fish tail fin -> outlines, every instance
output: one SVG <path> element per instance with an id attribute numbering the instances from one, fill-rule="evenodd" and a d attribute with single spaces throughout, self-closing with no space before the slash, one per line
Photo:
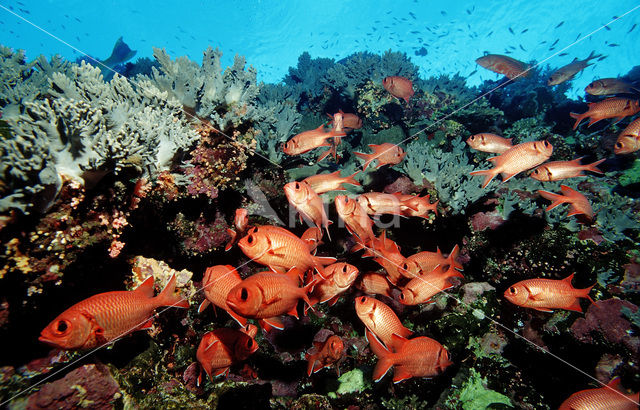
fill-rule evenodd
<path id="1" fill-rule="evenodd" d="M 325 151 L 317 158 L 316 162 L 319 162 L 326 158 L 328 155 L 332 153 L 333 147 L 331 147 Z"/>
<path id="2" fill-rule="evenodd" d="M 570 115 L 572 118 L 576 119 L 576 121 L 573 127 L 574 131 L 575 130 L 583 119 L 586 118 L 586 113 L 580 114 L 571 112 Z"/>
<path id="3" fill-rule="evenodd" d="M 351 175 L 345 178 L 345 180 L 343 183 L 351 184 L 357 186 L 361 186 L 361 184 L 354 178 L 357 174 L 361 172 L 361 171 L 358 170 Z"/>
<path id="4" fill-rule="evenodd" d="M 595 284 L 587 288 L 577 290 L 579 291 L 579 292 L 578 296 L 589 300 L 594 306 L 599 306 L 595 303 L 597 302 L 593 300 L 589 294 L 592 289 L 595 285 Z"/>
<path id="5" fill-rule="evenodd" d="M 456 244 L 450 253 L 447 259 L 448 264 L 456 269 L 461 270 L 463 270 L 463 267 L 461 263 L 457 261 L 457 258 L 459 254 L 459 246 Z"/>
<path id="6" fill-rule="evenodd" d="M 484 175 L 485 179 L 483 183 L 482 188 L 485 188 L 490 182 L 497 174 L 497 172 L 493 171 L 497 168 L 491 168 L 493 169 L 474 171 L 469 174 L 473 176 L 476 175 Z"/>
<path id="7" fill-rule="evenodd" d="M 365 332 L 366 334 L 366 338 L 369 343 L 371 351 L 379 358 L 378 362 L 375 367 L 373 374 L 373 378 L 375 382 L 380 381 L 393 365 L 393 361 L 391 355 L 392 354 L 382 343 L 378 338 L 367 329 Z"/>
<path id="8" fill-rule="evenodd" d="M 357 152 L 353 152 L 353 154 L 360 158 L 365 160 L 364 164 L 363 165 L 363 171 L 365 170 L 372 161 L 373 159 L 373 154 L 369 154 Z"/>
<path id="9" fill-rule="evenodd" d="M 599 169 L 596 167 L 607 159 L 606 158 L 602 158 L 604 159 L 599 160 L 585 166 L 585 170 L 588 171 L 600 174 L 603 174 L 603 172 Z"/>
<path id="10" fill-rule="evenodd" d="M 174 273 L 169 281 L 162 291 L 155 298 L 159 306 L 167 306 L 183 308 L 189 308 L 190 305 L 188 299 L 176 293 L 176 277 Z"/>
<path id="11" fill-rule="evenodd" d="M 312 300 L 309 298 L 309 293 L 313 291 L 313 287 L 315 286 L 316 282 L 316 280 L 311 280 L 310 283 L 309 283 L 302 288 L 303 294 L 302 298 L 303 300 L 306 304 L 304 308 L 304 314 L 306 315 L 308 310 L 311 309 L 315 314 L 315 308 L 314 310 L 313 305 L 317 303 L 316 299 Z"/>
<path id="12" fill-rule="evenodd" d="M 545 211 L 549 211 L 563 203 L 567 202 L 567 198 L 563 195 L 557 194 L 550 192 L 542 190 L 538 190 L 538 193 L 544 198 L 552 201 L 552 202 L 545 210 Z"/>

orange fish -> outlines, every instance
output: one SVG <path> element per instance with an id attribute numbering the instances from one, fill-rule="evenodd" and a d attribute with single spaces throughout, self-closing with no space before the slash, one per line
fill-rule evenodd
<path id="1" fill-rule="evenodd" d="M 587 198 L 579 192 L 565 185 L 561 185 L 561 190 L 564 195 L 550 192 L 542 190 L 538 190 L 538 193 L 543 197 L 549 200 L 554 201 L 544 211 L 548 211 L 563 203 L 570 203 L 570 211 L 567 216 L 583 214 L 589 219 L 593 219 L 593 210 Z"/>
<path id="2" fill-rule="evenodd" d="M 323 243 L 321 242 L 322 236 L 322 230 L 317 227 L 310 227 L 301 235 L 300 239 L 307 243 L 310 252 L 314 255 L 318 246 Z"/>
<path id="3" fill-rule="evenodd" d="M 404 77 L 398 76 L 388 76 L 383 79 L 383 87 L 393 96 L 400 99 L 404 99 L 408 103 L 410 98 L 414 95 L 414 93 L 412 81 Z"/>
<path id="4" fill-rule="evenodd" d="M 319 257 L 311 255 L 308 244 L 287 230 L 276 226 L 266 225 L 252 228 L 248 231 L 248 235 L 242 238 L 238 243 L 238 245 L 245 255 L 254 261 L 266 266 L 275 271 L 280 273 L 284 273 L 296 266 L 302 273 L 314 267 L 322 276 L 324 265 L 328 265 L 335 262 L 336 258 L 324 257 Z"/>
<path id="5" fill-rule="evenodd" d="M 529 65 L 513 58 L 504 55 L 494 54 L 488 54 L 484 56 L 476 59 L 476 63 L 489 70 L 503 75 L 512 80 L 529 76 L 530 74 Z"/>
<path id="6" fill-rule="evenodd" d="M 401 254 L 399 246 L 392 240 L 386 237 L 386 233 L 384 230 L 381 235 L 370 242 L 371 249 L 373 250 L 374 261 L 383 267 L 388 274 L 387 279 L 393 284 L 397 284 L 398 281 L 402 276 L 399 268 L 403 265 L 406 258 Z"/>
<path id="7" fill-rule="evenodd" d="M 552 309 L 563 309 L 582 312 L 579 302 L 579 298 L 586 298 L 595 303 L 588 294 L 593 286 L 583 289 L 576 289 L 571 284 L 574 274 L 572 274 L 563 280 L 541 279 L 531 279 L 518 282 L 507 289 L 504 293 L 504 297 L 512 303 L 516 305 L 533 309 L 545 312 L 552 312 Z"/>
<path id="8" fill-rule="evenodd" d="M 446 271 L 449 265 L 459 270 L 463 270 L 463 266 L 456 260 L 459 253 L 459 248 L 456 244 L 446 259 L 438 247 L 436 252 L 422 251 L 408 257 L 398 266 L 402 266 L 399 270 L 400 274 L 410 279 L 429 273 L 439 266 L 443 266 Z"/>
<path id="9" fill-rule="evenodd" d="M 456 267 L 452 264 L 445 267 L 439 265 L 430 272 L 414 278 L 405 286 L 400 297 L 400 302 L 406 305 L 416 305 L 426 303 L 432 303 L 431 298 L 440 292 L 453 287 L 449 279 L 456 277 L 463 278 L 463 275 L 454 268 Z"/>
<path id="10" fill-rule="evenodd" d="M 326 174 L 320 174 L 308 177 L 302 181 L 306 183 L 318 194 L 336 190 L 346 190 L 341 184 L 349 184 L 357 186 L 362 185 L 353 178 L 361 171 L 357 171 L 353 174 L 346 177 L 342 177 L 339 170 L 332 173 Z"/>
<path id="11" fill-rule="evenodd" d="M 259 346 L 254 339 L 257 329 L 251 326 L 248 330 L 243 331 L 229 328 L 219 328 L 204 334 L 198 347 L 196 354 L 196 358 L 209 377 L 212 382 L 215 377 L 223 374 L 228 375 L 230 366 L 246 359 L 257 350 Z M 201 371 L 197 381 L 199 386 L 202 379 Z"/>
<path id="12" fill-rule="evenodd" d="M 331 120 L 330 125 L 332 125 L 336 131 L 340 131 L 344 129 L 348 131 L 356 129 L 360 129 L 362 126 L 362 120 L 355 114 L 349 113 L 345 113 L 340 109 L 338 113 L 336 113 L 332 116 L 327 114 Z"/>
<path id="13" fill-rule="evenodd" d="M 378 163 L 376 169 L 384 165 L 395 165 L 401 162 L 407 153 L 400 147 L 394 144 L 388 143 L 382 143 L 384 144 L 377 145 L 369 144 L 368 146 L 373 149 L 374 153 L 369 154 L 354 152 L 355 155 L 365 160 L 363 167 L 364 171 L 372 161 L 377 159 Z"/>
<path id="14" fill-rule="evenodd" d="M 244 233 L 248 226 L 248 211 L 243 208 L 238 208 L 235 212 L 234 222 L 235 230 L 231 229 L 226 229 L 226 231 L 231 237 L 229 241 L 225 247 L 225 251 L 228 251 L 232 247 L 236 240 L 238 236 Z"/>
<path id="15" fill-rule="evenodd" d="M 374 382 L 380 381 L 389 370 L 394 367 L 393 383 L 397 383 L 413 377 L 432 377 L 442 373 L 451 363 L 448 352 L 437 340 L 422 336 L 409 340 L 396 334 L 392 335 L 395 349 L 391 350 L 386 348 L 368 329 L 366 335 L 371 350 L 379 359 L 373 373 Z"/>
<path id="16" fill-rule="evenodd" d="M 640 101 L 631 99 L 613 97 L 601 101 L 588 104 L 588 111 L 582 114 L 570 113 L 570 116 L 576 120 L 573 129 L 575 130 L 583 119 L 590 118 L 589 126 L 603 119 L 615 118 L 615 123 L 619 122 L 626 116 L 634 115 L 640 111 Z"/>
<path id="17" fill-rule="evenodd" d="M 226 301 L 227 305 L 237 314 L 247 318 L 260 319 L 270 318 L 285 314 L 289 314 L 298 318 L 297 308 L 298 300 L 302 299 L 307 305 L 311 305 L 307 294 L 314 282 L 303 288 L 297 287 L 300 273 L 295 267 L 286 274 L 273 273 L 269 271 L 257 273 L 245 279 L 229 291 Z"/>
<path id="18" fill-rule="evenodd" d="M 434 212 L 436 216 L 438 215 L 437 208 L 439 201 L 433 202 L 435 203 L 430 203 L 430 197 L 431 196 L 427 195 L 423 197 L 417 196 L 411 196 L 403 200 L 402 207 L 402 214 L 405 216 L 419 217 L 429 219 L 428 212 Z"/>
<path id="19" fill-rule="evenodd" d="M 356 298 L 355 305 L 356 313 L 367 329 L 375 335 L 387 346 L 394 349 L 392 335 L 398 335 L 404 337 L 410 336 L 413 332 L 405 327 L 391 308 L 379 300 L 364 296 Z"/>
<path id="20" fill-rule="evenodd" d="M 488 170 L 473 171 L 469 175 L 485 175 L 485 180 L 482 187 L 485 188 L 496 175 L 502 174 L 503 182 L 507 181 L 519 173 L 527 170 L 541 164 L 549 159 L 553 151 L 553 146 L 546 141 L 535 141 L 518 144 L 514 146 L 498 156 L 487 159 L 494 163 L 495 167 Z"/>
<path id="21" fill-rule="evenodd" d="M 308 376 L 336 363 L 344 356 L 344 344 L 341 338 L 336 335 L 332 335 L 323 342 L 314 342 L 315 353 L 306 352 L 305 357 L 308 362 L 307 372 Z"/>
<path id="22" fill-rule="evenodd" d="M 558 69 L 551 74 L 548 80 L 547 84 L 550 86 L 558 85 L 571 79 L 579 72 L 585 68 L 591 65 L 589 62 L 592 59 L 597 58 L 602 56 L 600 55 L 596 55 L 593 50 L 590 55 L 584 60 L 579 60 L 576 58 L 570 63 Z"/>
<path id="23" fill-rule="evenodd" d="M 476 150 L 485 152 L 502 154 L 503 153 L 512 147 L 512 138 L 507 139 L 491 133 L 481 133 L 479 134 L 471 135 L 466 141 L 471 148 Z"/>
<path id="24" fill-rule="evenodd" d="M 324 228 L 330 239 L 328 228 L 330 222 L 326 214 L 323 201 L 313 189 L 305 181 L 299 182 L 294 181 L 284 185 L 284 192 L 289 202 L 300 214 L 300 220 L 304 216 L 313 222 L 319 228 Z"/>
<path id="25" fill-rule="evenodd" d="M 247 324 L 247 320 L 233 312 L 226 303 L 227 296 L 230 290 L 243 281 L 235 268 L 229 265 L 216 265 L 206 269 L 202 282 L 203 290 L 206 299 L 199 305 L 198 314 L 203 311 L 211 304 L 220 308 L 226 311 L 243 327 Z"/>
<path id="26" fill-rule="evenodd" d="M 373 295 L 383 295 L 392 298 L 391 288 L 390 283 L 386 276 L 376 272 L 369 272 L 362 275 L 359 281 L 356 285 L 357 288 L 368 294 Z"/>
<path id="27" fill-rule="evenodd" d="M 358 268 L 349 264 L 340 262 L 325 267 L 324 272 L 325 279 L 316 281 L 313 291 L 308 295 L 312 305 L 328 302 L 330 306 L 334 305 L 338 300 L 340 295 L 348 290 L 356 279 L 359 273 Z"/>
<path id="28" fill-rule="evenodd" d="M 619 155 L 620 154 L 626 154 L 634 152 L 640 150 L 640 118 L 638 118 L 632 122 L 620 133 L 614 146 L 614 153 Z"/>
<path id="29" fill-rule="evenodd" d="M 579 161 L 583 158 L 578 158 L 571 161 L 554 161 L 545 163 L 534 169 L 530 175 L 531 178 L 541 181 L 556 181 L 569 178 L 586 176 L 581 171 L 588 171 L 600 174 L 603 173 L 596 167 L 607 159 L 602 159 L 590 164 L 581 165 Z"/>
<path id="30" fill-rule="evenodd" d="M 617 78 L 602 78 L 592 82 L 585 88 L 585 92 L 592 95 L 611 95 L 629 93 L 640 93 L 640 90 L 625 82 Z"/>
<path id="31" fill-rule="evenodd" d="M 582 409 L 587 410 L 637 410 L 640 397 L 638 392 L 630 394 L 623 393 L 620 389 L 620 377 L 615 377 L 604 387 L 582 390 L 574 393 L 560 405 L 559 410 L 578 410 Z"/>
<path id="32" fill-rule="evenodd" d="M 340 217 L 344 222 L 347 229 L 350 233 L 358 238 L 360 242 L 365 244 L 372 240 L 375 237 L 372 230 L 373 222 L 356 200 L 343 195 L 339 195 L 335 197 L 335 204 L 337 212 Z"/>
<path id="33" fill-rule="evenodd" d="M 152 275 L 133 291 L 114 291 L 102 293 L 92 296 L 70 307 L 58 316 L 46 327 L 42 330 L 39 340 L 52 346 L 66 350 L 90 349 L 106 344 L 135 331 L 151 328 L 153 320 L 153 312 L 158 308 L 164 306 L 188 308 L 190 302 L 175 293 L 176 279 L 174 274 L 160 294 L 154 297 L 154 279 Z"/>
<path id="34" fill-rule="evenodd" d="M 335 130 L 327 131 L 329 132 L 324 131 L 324 125 L 322 125 L 313 130 L 306 131 L 296 135 L 284 144 L 283 151 L 285 154 L 293 156 L 302 154 L 310 151 L 316 148 L 330 146 L 329 139 L 333 139 L 337 137 L 347 135 L 343 132 L 336 132 Z"/>
<path id="35" fill-rule="evenodd" d="M 400 194 L 401 193 L 390 194 L 378 192 L 371 192 L 369 193 L 362 194 L 357 197 L 358 202 L 368 215 L 374 215 L 388 214 L 399 215 L 403 214 L 402 210 L 411 207 L 403 201 L 406 199 L 410 199 L 411 196 Z M 412 211 L 418 212 L 417 208 Z"/>

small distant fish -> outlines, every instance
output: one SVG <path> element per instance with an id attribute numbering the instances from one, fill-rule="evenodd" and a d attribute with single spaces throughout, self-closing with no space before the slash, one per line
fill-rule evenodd
<path id="1" fill-rule="evenodd" d="M 511 34 L 515 34 L 512 28 L 510 26 L 508 29 Z"/>
<path id="2" fill-rule="evenodd" d="M 477 73 L 477 69 L 475 70 L 474 70 L 468 75 L 471 76 Z"/>
<path id="3" fill-rule="evenodd" d="M 559 41 L 559 39 L 557 39 L 554 41 L 555 42 L 551 44 L 551 47 L 555 46 Z"/>
<path id="4" fill-rule="evenodd" d="M 544 279 L 540 278 L 536 279 L 523 280 L 509 287 L 504 293 L 504 297 L 512 303 L 516 305 L 533 309 L 545 312 L 552 312 L 552 309 L 564 309 L 582 312 L 579 302 L 579 298 L 586 298 L 595 303 L 588 294 L 593 286 L 583 289 L 577 289 L 572 286 L 573 273 L 566 278 L 562 280 Z"/>
<path id="5" fill-rule="evenodd" d="M 445 12 L 444 10 L 440 12 L 442 16 L 446 16 L 447 15 L 446 10 Z"/>
<path id="6" fill-rule="evenodd" d="M 581 33 L 579 33 L 574 41 L 576 41 L 581 37 Z"/>
<path id="7" fill-rule="evenodd" d="M 416 17 L 414 13 L 410 12 L 408 14 L 414 19 L 416 19 Z"/>
<path id="8" fill-rule="evenodd" d="M 528 28 L 527 28 L 523 30 L 522 29 L 521 34 L 522 34 L 526 33 L 528 30 Z"/>
<path id="9" fill-rule="evenodd" d="M 559 56 L 565 56 L 569 54 L 565 52 L 566 53 L 560 53 Z"/>
<path id="10" fill-rule="evenodd" d="M 608 27 L 608 25 L 603 25 L 603 26 L 607 31 L 611 31 L 611 29 L 612 28 Z"/>
<path id="11" fill-rule="evenodd" d="M 383 79 L 383 87 L 392 95 L 397 98 L 404 99 L 408 103 L 410 98 L 414 95 L 413 85 L 411 81 L 405 77 L 397 76 L 390 76 Z"/>
<path id="12" fill-rule="evenodd" d="M 633 24 L 633 25 L 629 30 L 627 33 L 627 34 L 631 32 L 636 28 L 637 24 Z"/>
<path id="13" fill-rule="evenodd" d="M 620 45 L 616 43 L 611 43 L 607 45 L 610 47 L 617 47 Z"/>
<path id="14" fill-rule="evenodd" d="M 471 15 L 471 10 L 467 9 L 466 11 L 468 15 Z"/>
<path id="15" fill-rule="evenodd" d="M 524 50 L 522 51 L 528 51 L 521 45 L 519 45 L 520 49 Z"/>
<path id="16" fill-rule="evenodd" d="M 560 27 L 564 24 L 564 21 L 560 22 L 557 26 L 555 26 L 556 29 Z"/>

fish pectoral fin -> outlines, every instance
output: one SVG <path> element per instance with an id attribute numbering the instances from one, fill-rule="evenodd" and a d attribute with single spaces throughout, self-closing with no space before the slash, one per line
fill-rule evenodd
<path id="1" fill-rule="evenodd" d="M 284 252 L 285 248 L 283 247 L 280 247 L 276 248 L 270 248 L 267 252 L 267 254 L 275 256 L 283 257 L 285 254 Z"/>
<path id="2" fill-rule="evenodd" d="M 225 374 L 225 378 L 227 376 L 229 371 L 229 367 L 225 367 L 225 368 L 216 369 L 213 373 L 214 376 L 219 376 L 223 374 Z"/>
<path id="3" fill-rule="evenodd" d="M 546 308 L 537 307 L 533 307 L 533 309 L 543 312 L 549 313 L 553 313 L 553 310 Z"/>
<path id="4" fill-rule="evenodd" d="M 269 328 L 274 328 L 279 330 L 283 330 L 284 328 L 284 324 L 276 317 L 270 317 L 272 318 L 267 318 L 261 319 L 261 320 L 263 324 L 263 329 L 264 327 L 267 332 L 271 329 L 267 329 L 264 325 L 265 323 Z"/>
<path id="5" fill-rule="evenodd" d="M 536 293 L 534 293 L 530 291 L 529 299 L 537 302 L 544 300 L 544 295 L 542 292 Z"/>

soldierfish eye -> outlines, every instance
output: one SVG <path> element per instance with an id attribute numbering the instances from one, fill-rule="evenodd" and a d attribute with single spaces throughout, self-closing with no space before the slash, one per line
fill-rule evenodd
<path id="1" fill-rule="evenodd" d="M 510 294 L 514 295 L 517 294 L 517 290 L 516 288 L 512 286 L 512 287 L 509 288 L 509 290 Z"/>
<path id="2" fill-rule="evenodd" d="M 250 338 L 247 342 L 247 348 L 251 349 L 253 346 L 253 339 Z"/>
<path id="3" fill-rule="evenodd" d="M 240 295 L 241 300 L 243 301 L 247 301 L 248 297 L 248 292 L 246 288 L 244 286 L 241 290 Z"/>
<path id="4" fill-rule="evenodd" d="M 347 271 L 347 265 L 344 265 L 342 269 L 343 273 L 346 273 Z"/>
<path id="5" fill-rule="evenodd" d="M 360 300 L 361 303 L 365 303 L 366 301 L 366 297 L 363 296 Z"/>
<path id="6" fill-rule="evenodd" d="M 619 149 L 623 148 L 623 144 L 620 142 L 616 142 L 614 146 L 615 148 Z"/>
<path id="7" fill-rule="evenodd" d="M 475 139 L 475 135 L 473 135 L 469 137 L 469 140 L 474 141 Z"/>
<path id="8" fill-rule="evenodd" d="M 56 333 L 60 334 L 64 334 L 68 331 L 70 327 L 70 323 L 66 320 L 59 320 L 55 325 L 54 329 Z"/>
<path id="9" fill-rule="evenodd" d="M 249 235 L 247 238 L 247 242 L 250 244 L 252 244 L 254 240 L 253 235 Z"/>

